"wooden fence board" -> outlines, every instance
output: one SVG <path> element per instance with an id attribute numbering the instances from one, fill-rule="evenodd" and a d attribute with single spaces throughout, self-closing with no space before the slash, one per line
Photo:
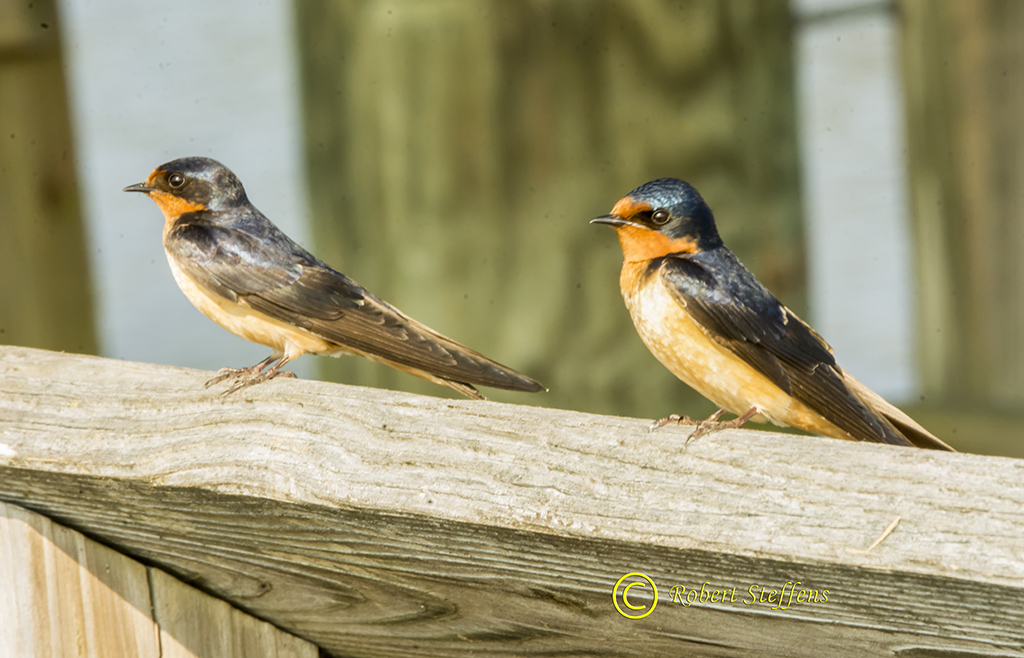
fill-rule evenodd
<path id="1" fill-rule="evenodd" d="M 102 658 L 118 656 L 160 657 L 159 646 L 149 607 L 149 590 L 145 567 L 50 520 L 13 505 L 0 503 L 0 577 L 4 584 L 0 592 L 0 656 L 32 656 L 36 658 L 74 656 Z"/>
<path id="2" fill-rule="evenodd" d="M 268 658 L 316 658 L 318 652 L 315 646 L 303 640 L 282 632 L 265 622 L 255 619 L 224 602 L 183 584 L 175 578 L 154 568 L 151 572 L 151 582 L 154 594 L 153 598 L 154 616 L 160 628 L 162 658 L 176 658 L 234 656 L 241 658 L 256 656 Z"/>
<path id="3" fill-rule="evenodd" d="M 492 403 L 449 400 L 307 381 L 277 380 L 227 398 L 201 388 L 206 372 L 2 347 L 0 364 L 0 498 L 34 508 L 159 566 L 214 595 L 342 656 L 527 655 L 861 656 L 952 651 L 1024 656 L 1024 461 L 748 431 L 719 432 L 684 446 L 685 427 L 648 432 L 646 421 Z M 659 587 L 658 608 L 642 620 L 626 620 L 612 606 L 612 590 L 619 577 L 633 570 L 647 574 Z M 777 590 L 798 580 L 802 589 L 829 590 L 828 602 L 783 606 L 747 602 L 751 586 Z M 700 588 L 705 581 L 714 589 L 737 588 L 736 601 L 683 605 L 673 601 L 672 585 Z M 899 524 L 879 545 L 867 550 L 898 516 Z"/>
<path id="4" fill-rule="evenodd" d="M 317 658 L 317 646 L 283 632 L 181 582 L 156 568 L 149 568 L 79 533 L 26 509 L 0 501 L 0 657 L 161 658 Z"/>

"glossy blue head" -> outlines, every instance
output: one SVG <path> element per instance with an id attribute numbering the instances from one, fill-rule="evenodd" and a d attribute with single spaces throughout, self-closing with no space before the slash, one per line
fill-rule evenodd
<path id="1" fill-rule="evenodd" d="M 616 229 L 626 260 L 647 260 L 671 253 L 694 253 L 722 245 L 712 212 L 697 190 L 684 181 L 672 178 L 662 178 L 641 185 L 617 203 L 609 215 L 596 218 L 593 222 L 611 225 Z"/>
<path id="2" fill-rule="evenodd" d="M 146 182 L 126 187 L 124 191 L 134 191 L 146 193 L 157 202 L 167 216 L 170 211 L 179 214 L 187 211 L 210 210 L 217 211 L 228 210 L 248 201 L 243 186 L 234 173 L 218 161 L 203 157 L 187 157 L 174 160 L 157 167 L 148 178 Z"/>

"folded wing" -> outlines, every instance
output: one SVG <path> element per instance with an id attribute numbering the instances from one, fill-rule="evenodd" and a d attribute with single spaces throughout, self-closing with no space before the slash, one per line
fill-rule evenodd
<path id="1" fill-rule="evenodd" d="M 262 226 L 259 238 L 246 230 L 197 220 L 180 222 L 165 237 L 165 247 L 183 270 L 198 283 L 228 299 L 248 306 L 271 317 L 300 327 L 330 342 L 412 372 L 421 371 L 452 382 L 534 392 L 544 389 L 539 383 L 441 335 L 409 317 L 314 257 L 267 222 L 273 231 Z"/>
<path id="2" fill-rule="evenodd" d="M 714 252 L 666 257 L 660 272 L 671 292 L 713 339 L 742 358 L 780 388 L 856 439 L 898 445 L 920 445 L 933 448 L 949 448 L 894 407 L 850 377 L 837 365 L 830 346 L 805 323 L 781 303 L 725 248 Z"/>

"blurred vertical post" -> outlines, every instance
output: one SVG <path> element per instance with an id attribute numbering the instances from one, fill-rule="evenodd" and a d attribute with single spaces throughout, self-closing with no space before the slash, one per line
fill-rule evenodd
<path id="1" fill-rule="evenodd" d="M 0 228 L 0 343 L 91 353 L 97 350 L 84 233 L 76 184 L 68 106 L 55 4 L 53 0 L 36 0 L 32 2 L 0 2 Z"/>
<path id="2" fill-rule="evenodd" d="M 1024 140 L 1021 119 L 1024 109 L 1024 4 L 1016 0 L 961 2 L 957 0 L 903 0 L 900 5 L 903 20 L 912 193 L 918 254 L 923 382 L 926 394 L 934 403 L 955 403 L 964 409 L 1024 409 Z"/>
<path id="3" fill-rule="evenodd" d="M 724 237 L 755 272 L 793 308 L 804 306 L 804 264 L 796 160 L 792 50 L 788 1 L 696 0 L 540 0 L 529 2 L 433 0 L 352 0 L 295 3 L 302 65 L 307 170 L 317 252 L 323 258 L 426 324 L 544 382 L 552 392 L 537 396 L 485 392 L 497 399 L 641 416 L 710 412 L 714 408 L 680 383 L 649 354 L 636 335 L 618 291 L 619 247 L 611 230 L 587 224 L 639 184 L 660 176 L 682 177 L 697 186 L 715 211 Z M 333 379 L 438 394 L 443 391 L 375 364 L 350 360 L 327 363 Z"/>

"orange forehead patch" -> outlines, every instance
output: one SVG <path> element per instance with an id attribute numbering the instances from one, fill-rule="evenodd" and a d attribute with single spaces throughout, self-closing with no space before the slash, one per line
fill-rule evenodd
<path id="1" fill-rule="evenodd" d="M 625 262 L 647 261 L 676 253 L 695 253 L 698 249 L 696 240 L 687 238 L 673 239 L 661 232 L 632 225 L 614 226 L 621 246 Z"/>
<path id="2" fill-rule="evenodd" d="M 612 214 L 617 215 L 627 220 L 637 213 L 653 209 L 649 203 L 645 202 L 637 202 L 631 196 L 626 196 L 618 201 L 612 210 Z"/>

